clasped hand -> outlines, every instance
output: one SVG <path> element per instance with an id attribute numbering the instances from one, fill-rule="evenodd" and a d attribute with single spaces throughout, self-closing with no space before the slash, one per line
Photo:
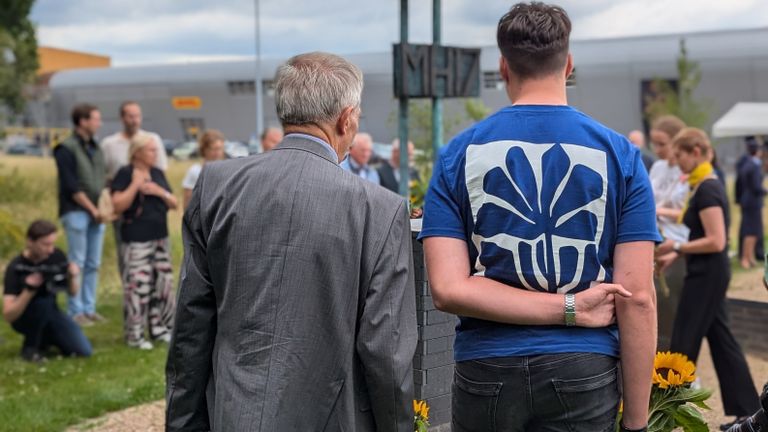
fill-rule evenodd
<path id="1" fill-rule="evenodd" d="M 616 322 L 615 300 L 617 296 L 624 298 L 629 298 L 633 294 L 618 284 L 606 283 L 602 283 L 574 295 L 576 302 L 576 325 L 582 327 L 605 327 Z"/>

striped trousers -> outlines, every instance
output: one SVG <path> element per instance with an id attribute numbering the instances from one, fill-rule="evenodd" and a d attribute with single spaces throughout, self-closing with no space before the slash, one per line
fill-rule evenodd
<path id="1" fill-rule="evenodd" d="M 122 246 L 124 265 L 123 277 L 124 297 L 124 328 L 126 342 L 130 345 L 136 345 L 145 340 L 145 327 L 149 332 L 149 337 L 155 339 L 171 333 L 175 310 L 175 298 L 173 294 L 173 271 L 170 257 L 169 242 L 167 238 L 162 239 L 145 242 L 125 242 Z"/>

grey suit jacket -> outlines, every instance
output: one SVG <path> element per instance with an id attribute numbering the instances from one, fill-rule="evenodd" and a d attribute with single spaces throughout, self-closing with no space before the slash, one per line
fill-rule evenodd
<path id="1" fill-rule="evenodd" d="M 417 338 L 409 222 L 404 199 L 341 169 L 319 143 L 289 136 L 274 151 L 246 158 L 207 164 L 197 183 L 183 221 L 184 252 L 174 333 L 166 369 L 167 431 L 412 431 L 413 359 Z"/>

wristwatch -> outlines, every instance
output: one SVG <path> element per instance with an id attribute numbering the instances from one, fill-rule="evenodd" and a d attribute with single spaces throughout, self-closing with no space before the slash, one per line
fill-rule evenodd
<path id="1" fill-rule="evenodd" d="M 565 294 L 565 309 L 564 313 L 565 317 L 565 326 L 576 326 L 575 294 Z"/>
<path id="2" fill-rule="evenodd" d="M 673 250 L 678 253 L 681 253 L 681 246 L 682 246 L 681 242 L 677 241 L 676 240 L 673 244 Z"/>

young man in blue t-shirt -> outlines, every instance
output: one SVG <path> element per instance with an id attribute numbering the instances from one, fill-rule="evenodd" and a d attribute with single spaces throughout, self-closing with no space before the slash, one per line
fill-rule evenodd
<path id="1" fill-rule="evenodd" d="M 453 400 L 453 431 L 613 431 L 621 395 L 619 393 L 617 364 L 620 357 L 624 404 L 622 430 L 645 430 L 656 339 L 655 293 L 652 285 L 654 243 L 660 240 L 655 221 L 655 204 L 639 151 L 622 136 L 567 105 L 565 79 L 573 72 L 573 61 L 569 53 L 569 34 L 572 27 L 565 11 L 542 3 L 518 4 L 499 20 L 497 39 L 501 51 L 500 71 L 512 104 L 458 135 L 439 154 L 426 200 L 421 238 L 423 238 L 433 297 L 438 308 L 461 316 L 454 347 L 456 360 Z M 618 323 L 586 320 L 582 311 L 592 298 L 587 295 L 601 294 L 614 306 L 613 292 L 632 296 L 615 296 L 615 318 Z"/>

